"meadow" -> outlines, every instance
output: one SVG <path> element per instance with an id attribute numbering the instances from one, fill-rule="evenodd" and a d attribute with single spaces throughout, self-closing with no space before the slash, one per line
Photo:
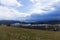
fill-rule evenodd
<path id="1" fill-rule="evenodd" d="M 60 40 L 60 32 L 58 31 L 54 31 L 42 30 L 33 29 L 23 28 L 18 28 L 10 26 L 2 26 L 4 25 L 0 26 L 0 40 Z"/>

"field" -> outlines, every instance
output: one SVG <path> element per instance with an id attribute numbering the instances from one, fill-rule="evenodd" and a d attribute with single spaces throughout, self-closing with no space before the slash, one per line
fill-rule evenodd
<path id="1" fill-rule="evenodd" d="M 58 31 L 51 31 L 43 30 L 31 29 L 22 28 L 10 27 L 6 26 L 8 27 L 4 26 L 0 26 L 0 40 L 60 40 L 60 32 Z"/>

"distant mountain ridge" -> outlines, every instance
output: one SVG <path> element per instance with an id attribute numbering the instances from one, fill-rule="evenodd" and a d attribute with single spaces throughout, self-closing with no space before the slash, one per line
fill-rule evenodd
<path id="1" fill-rule="evenodd" d="M 60 24 L 60 20 L 53 20 L 49 21 L 38 21 L 31 24 Z"/>
<path id="2" fill-rule="evenodd" d="M 11 24 L 16 23 L 20 23 L 20 21 L 10 20 L 0 20 L 0 24 Z"/>
<path id="3" fill-rule="evenodd" d="M 12 20 L 0 20 L 0 24 L 12 24 L 16 23 L 20 23 L 24 24 L 22 23 L 27 24 L 29 23 L 34 24 L 60 24 L 60 20 L 56 20 L 46 21 L 42 21 L 30 22 L 24 22 Z"/>

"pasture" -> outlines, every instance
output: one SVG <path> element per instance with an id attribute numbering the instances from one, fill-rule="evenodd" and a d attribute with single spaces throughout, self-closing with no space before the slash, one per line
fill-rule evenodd
<path id="1" fill-rule="evenodd" d="M 4 25 L 0 26 L 0 40 L 60 40 L 60 32 L 58 31 L 52 31 L 42 30 L 32 29 L 20 28 L 13 27 L 7 26 L 2 26 Z"/>

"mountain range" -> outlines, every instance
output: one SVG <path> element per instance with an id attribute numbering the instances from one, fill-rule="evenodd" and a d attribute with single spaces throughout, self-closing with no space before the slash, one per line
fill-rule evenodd
<path id="1" fill-rule="evenodd" d="M 46 21 L 42 21 L 30 22 L 24 22 L 12 20 L 0 20 L 0 24 L 12 24 L 17 23 L 28 24 L 28 23 L 35 24 L 59 24 L 60 22 L 60 20 L 56 20 Z"/>

